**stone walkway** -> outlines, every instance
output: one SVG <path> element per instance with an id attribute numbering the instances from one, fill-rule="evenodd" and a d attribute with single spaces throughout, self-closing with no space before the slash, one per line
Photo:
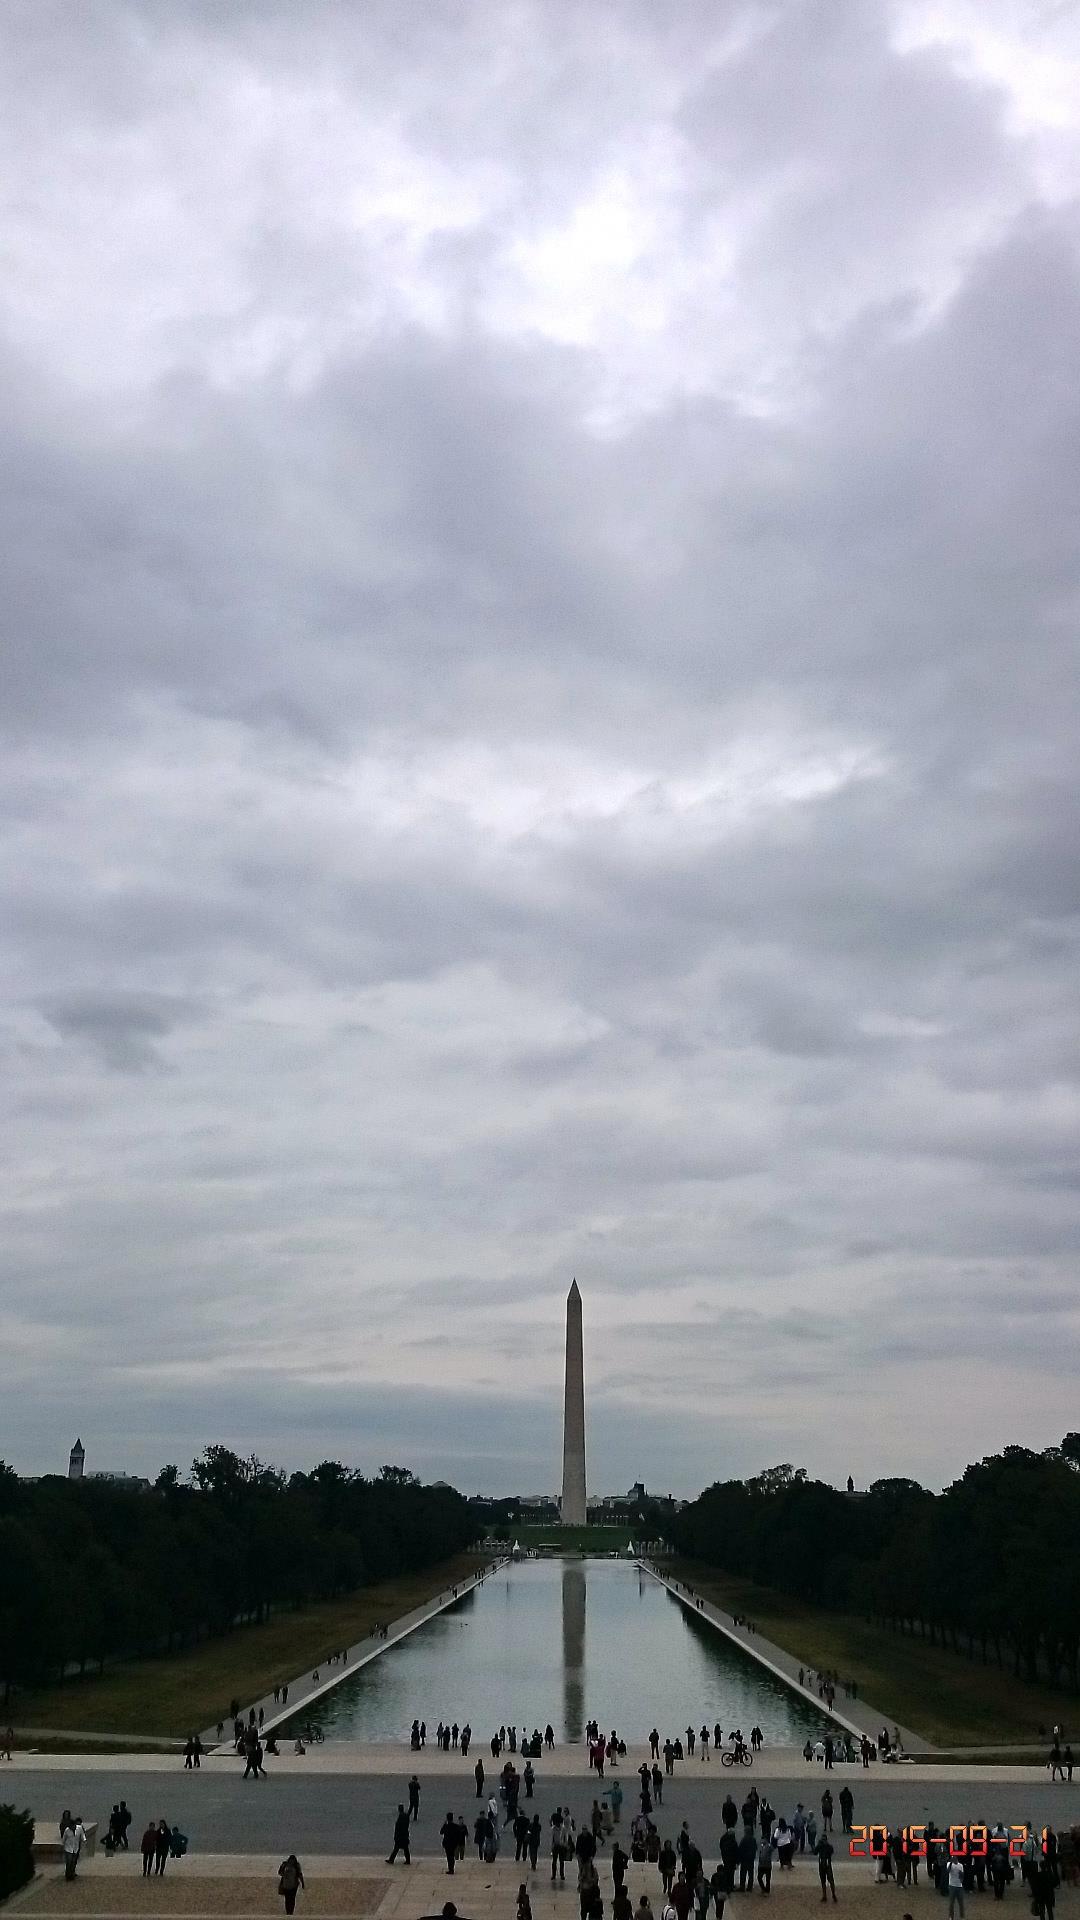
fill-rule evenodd
<path id="1" fill-rule="evenodd" d="M 535 1920 L 578 1920 L 574 1870 L 561 1885 L 551 1883 L 546 1861 L 534 1875 L 505 1857 L 491 1867 L 468 1857 L 450 1877 L 441 1862 L 428 1858 L 391 1870 L 380 1860 L 300 1855 L 307 1885 L 297 1902 L 297 1915 L 356 1916 L 358 1920 L 419 1920 L 420 1916 L 439 1915 L 446 1900 L 454 1900 L 461 1920 L 513 1920 L 518 1884 L 526 1881 Z M 82 1920 L 172 1920 L 174 1916 L 205 1916 L 205 1920 L 263 1920 L 284 1910 L 277 1892 L 277 1856 L 214 1856 L 171 1862 L 165 1878 L 143 1880 L 137 1863 L 91 1863 L 68 1885 L 61 1871 L 43 1875 L 11 1900 L 7 1911 L 46 1920 L 76 1915 Z M 921 1874 L 919 1887 L 898 1889 L 894 1881 L 877 1886 L 870 1863 L 845 1860 L 838 1844 L 834 1866 L 839 1898 L 850 1920 L 881 1920 L 882 1911 L 899 1920 L 902 1908 L 918 1920 L 939 1920 L 944 1911 L 940 1897 Z M 813 1863 L 804 1860 L 789 1874 L 773 1873 L 771 1899 L 792 1920 L 817 1914 L 822 1899 Z M 626 1880 L 634 1906 L 645 1891 L 657 1916 L 663 1908 L 657 1869 L 632 1866 Z M 758 1910 L 761 1894 L 729 1895 L 726 1920 Z M 1058 1892 L 1057 1910 L 1074 1920 L 1080 1915 L 1080 1894 L 1063 1886 Z M 1006 1896 L 1014 1915 L 1028 1909 L 1017 1884 Z M 601 1874 L 606 1905 L 610 1898 L 610 1875 Z"/>
<path id="2" fill-rule="evenodd" d="M 369 1635 L 345 1650 L 346 1657 L 332 1665 L 321 1663 L 308 1672 L 287 1683 L 288 1700 L 285 1706 L 274 1700 L 273 1691 L 257 1699 L 243 1703 L 241 1711 L 246 1723 L 251 1709 L 264 1711 L 263 1733 L 278 1727 L 337 1687 L 343 1681 L 480 1585 L 505 1562 L 495 1562 L 449 1588 L 387 1625 L 388 1631 L 385 1639 Z M 200 1737 L 207 1748 L 218 1747 L 217 1728 L 203 1729 Z M 232 1751 L 231 1730 L 227 1725 L 223 1748 Z M 312 1678 L 315 1672 L 320 1676 L 317 1682 Z"/>
<path id="3" fill-rule="evenodd" d="M 852 1699 L 842 1694 L 830 1710 L 813 1690 L 798 1682 L 800 1662 L 786 1651 L 756 1632 L 750 1632 L 725 1611 L 699 1596 L 690 1588 L 650 1562 L 642 1560 L 636 1563 L 661 1584 L 690 1611 L 709 1621 L 759 1663 L 784 1681 L 826 1720 L 831 1719 L 858 1737 L 864 1732 L 876 1743 L 879 1728 L 887 1724 L 891 1738 L 896 1722 L 860 1698 Z M 922 1735 L 901 1726 L 899 1732 L 904 1749 L 931 1753 L 935 1751 Z"/>

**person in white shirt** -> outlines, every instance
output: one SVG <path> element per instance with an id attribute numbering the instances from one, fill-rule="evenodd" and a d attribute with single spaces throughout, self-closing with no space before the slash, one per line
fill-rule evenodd
<path id="1" fill-rule="evenodd" d="M 947 1870 L 948 1900 L 948 1920 L 953 1920 L 954 1908 L 959 1907 L 960 1920 L 964 1918 L 964 1870 L 962 1861 L 954 1856 L 949 1862 Z"/>
<path id="2" fill-rule="evenodd" d="M 73 1823 L 65 1826 L 63 1834 L 65 1877 L 69 1882 L 76 1878 L 76 1869 L 82 1846 L 86 1839 L 85 1830 L 80 1816 L 76 1816 Z"/>

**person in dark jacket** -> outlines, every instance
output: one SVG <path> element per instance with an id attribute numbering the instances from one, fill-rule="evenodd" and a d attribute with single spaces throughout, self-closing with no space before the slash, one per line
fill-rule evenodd
<path id="1" fill-rule="evenodd" d="M 387 1864 L 393 1864 L 399 1852 L 403 1852 L 406 1866 L 411 1864 L 410 1840 L 410 1815 L 404 1804 L 399 1802 L 394 1826 L 392 1852 L 387 1858 Z"/>
<path id="2" fill-rule="evenodd" d="M 295 1854 L 291 1854 L 280 1864 L 279 1871 L 278 1893 L 283 1897 L 286 1916 L 294 1915 L 297 1891 L 305 1886 L 303 1871 Z"/>

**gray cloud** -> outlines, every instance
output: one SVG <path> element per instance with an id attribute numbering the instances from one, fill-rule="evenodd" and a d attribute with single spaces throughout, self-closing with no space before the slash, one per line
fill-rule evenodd
<path id="1" fill-rule="evenodd" d="M 778 1458 L 941 1480 L 1010 1438 L 1045 1445 L 1075 1422 L 1070 1399 L 1080 1106 L 1077 574 L 1080 141 L 1045 76 L 1080 74 L 1080 41 L 1065 13 L 1017 27 L 1006 3 L 731 7 L 520 8 L 512 35 L 492 10 L 238 6 L 17 7 L 2 73 L 5 284 L 0 300 L 0 532 L 7 589 L 1 720 L 0 1329 L 6 1352 L 3 1452 L 28 1471 L 51 1463 L 73 1418 L 93 1452 L 148 1470 L 217 1436 L 278 1458 L 396 1458 L 467 1485 L 554 1483 L 563 1292 L 575 1272 L 585 1291 L 596 1483 L 697 1485 Z"/>

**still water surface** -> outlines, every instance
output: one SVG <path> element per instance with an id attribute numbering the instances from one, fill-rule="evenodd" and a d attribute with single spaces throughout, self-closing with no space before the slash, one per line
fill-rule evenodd
<path id="1" fill-rule="evenodd" d="M 327 1737 L 354 1740 L 405 1738 L 414 1717 L 426 1720 L 430 1738 L 439 1719 L 471 1724 L 476 1742 L 484 1744 L 500 1723 L 543 1727 L 550 1719 L 559 1742 L 582 1740 L 584 1723 L 593 1716 L 631 1742 L 643 1742 L 654 1724 L 663 1736 L 719 1720 L 726 1731 L 759 1723 L 769 1744 L 800 1744 L 821 1725 L 812 1708 L 713 1628 L 683 1607 L 659 1583 L 626 1560 L 529 1560 L 501 1571 L 326 1695 L 315 1708 Z"/>

